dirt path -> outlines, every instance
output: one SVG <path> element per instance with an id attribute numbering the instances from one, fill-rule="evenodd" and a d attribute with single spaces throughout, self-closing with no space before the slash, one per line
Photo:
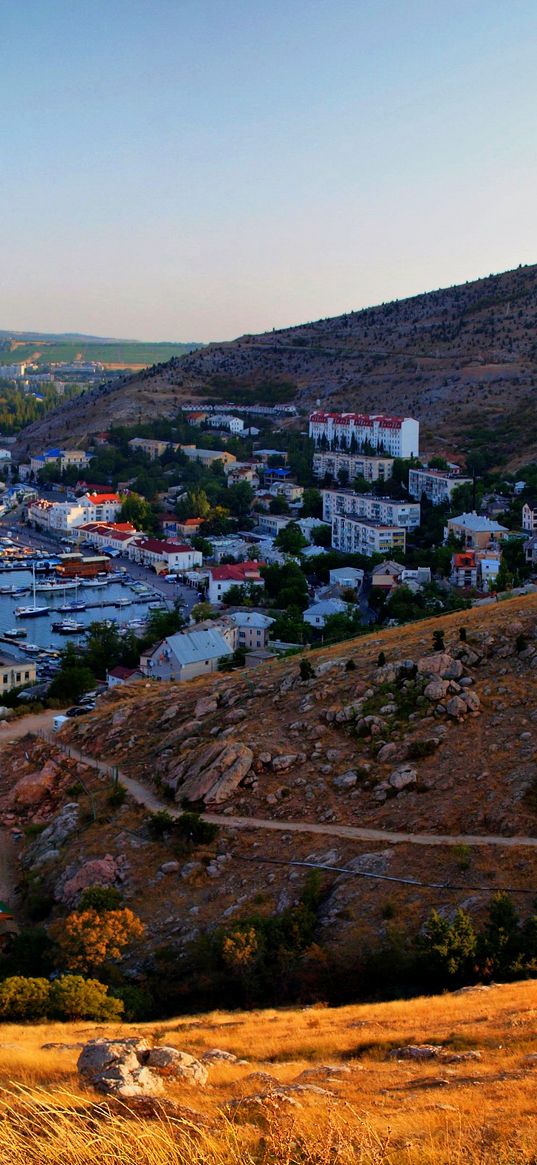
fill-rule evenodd
<path id="1" fill-rule="evenodd" d="M 223 828 L 232 828 L 316 834 L 360 841 L 429 846 L 451 846 L 463 844 L 473 847 L 492 846 L 507 848 L 525 847 L 537 848 L 537 836 L 468 835 L 464 834 L 449 835 L 426 833 L 417 834 L 343 825 L 335 823 L 320 824 L 305 822 L 223 815 L 209 812 L 203 814 L 204 819 Z M 120 771 L 108 762 L 98 761 L 61 742 L 57 741 L 72 756 L 102 772 L 115 773 L 135 801 L 152 812 L 165 811 L 172 817 L 179 817 L 184 810 L 172 806 L 140 782 Z"/>
<path id="2" fill-rule="evenodd" d="M 35 733 L 41 730 L 46 732 L 51 731 L 54 717 L 59 714 L 57 710 L 48 710 L 34 714 L 30 714 L 12 721 L 0 721 L 0 747 L 2 743 L 9 743 L 30 733 Z"/>

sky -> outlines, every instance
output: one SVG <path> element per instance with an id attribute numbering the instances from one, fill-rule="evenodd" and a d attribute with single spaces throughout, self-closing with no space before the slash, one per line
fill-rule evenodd
<path id="1" fill-rule="evenodd" d="M 295 324 L 448 285 L 536 261 L 537 153 L 537 5 L 531 0 L 228 0 L 0 0 L 0 224 L 0 328 L 84 333 L 149 340 L 208 341 Z"/>

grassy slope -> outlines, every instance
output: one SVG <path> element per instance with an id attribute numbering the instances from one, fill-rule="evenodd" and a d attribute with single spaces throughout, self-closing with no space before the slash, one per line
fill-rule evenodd
<path id="1" fill-rule="evenodd" d="M 2 1030 L 0 1115 L 0 1157 L 3 1165 L 85 1165 L 106 1161 L 110 1165 L 373 1165 L 528 1165 L 536 1159 L 537 1135 L 534 1118 L 535 1069 L 525 1057 L 535 1051 L 536 982 L 532 981 L 449 996 L 378 1005 L 243 1013 L 219 1013 L 149 1025 L 49 1024 L 31 1027 L 6 1025 Z M 209 1068 L 209 1082 L 203 1089 L 167 1084 L 167 1095 L 213 1121 L 209 1132 L 197 1132 L 196 1116 L 189 1127 L 170 1119 L 129 1119 L 128 1107 L 112 1116 L 94 1104 L 98 1097 L 80 1088 L 75 1069 L 79 1042 L 100 1035 L 140 1034 L 196 1055 L 217 1046 L 248 1060 L 248 1064 L 215 1064 Z M 271 1091 L 267 1078 L 247 1079 L 258 1071 L 284 1086 L 296 1080 L 303 1071 L 329 1064 L 351 1069 L 328 1083 L 322 1073 L 308 1078 L 332 1095 L 299 1094 L 297 1108 L 269 1102 L 253 1110 L 245 1101 L 232 1118 L 222 1114 L 228 1101 Z M 421 1042 L 443 1044 L 452 1052 L 477 1050 L 481 1060 L 453 1063 L 393 1061 L 386 1057 L 392 1047 Z M 45 1050 L 46 1043 L 61 1045 Z"/>

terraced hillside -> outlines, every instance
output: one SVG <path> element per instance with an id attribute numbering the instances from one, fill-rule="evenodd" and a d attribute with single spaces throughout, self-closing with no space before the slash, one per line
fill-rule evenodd
<path id="1" fill-rule="evenodd" d="M 227 344 L 215 344 L 116 384 L 92 391 L 73 407 L 64 407 L 26 431 L 21 441 L 30 449 L 80 438 L 116 422 L 133 423 L 150 416 L 172 416 L 182 404 L 212 399 L 268 402 L 282 396 L 307 409 L 319 398 L 323 405 L 415 415 L 421 420 L 425 445 L 443 440 L 462 451 L 477 441 L 502 456 L 523 461 L 537 452 L 534 394 L 537 372 L 537 266 L 529 266 L 469 283 L 329 319 L 255 336 L 247 335 Z"/>

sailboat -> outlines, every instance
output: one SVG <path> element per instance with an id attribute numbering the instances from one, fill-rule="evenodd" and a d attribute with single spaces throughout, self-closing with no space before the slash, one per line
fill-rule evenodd
<path id="1" fill-rule="evenodd" d="M 15 617 L 35 617 L 45 615 L 49 613 L 49 606 L 36 606 L 36 589 L 35 566 L 33 568 L 33 606 L 29 607 L 19 607 L 15 608 Z"/>

